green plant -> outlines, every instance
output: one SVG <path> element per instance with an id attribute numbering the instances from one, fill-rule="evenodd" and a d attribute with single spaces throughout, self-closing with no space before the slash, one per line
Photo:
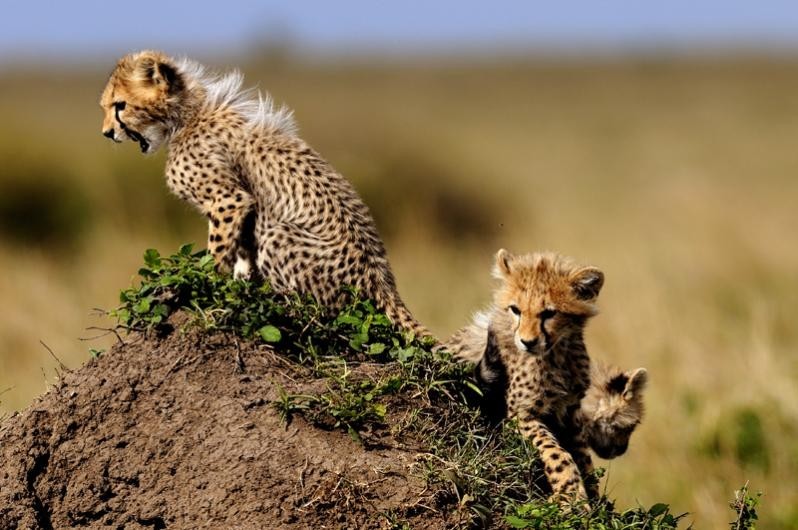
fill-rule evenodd
<path id="1" fill-rule="evenodd" d="M 762 493 L 759 492 L 754 496 L 749 495 L 748 482 L 741 489 L 735 492 L 735 499 L 729 505 L 735 512 L 736 516 L 735 520 L 730 523 L 730 527 L 734 530 L 755 530 L 758 518 L 757 507 L 759 506 Z"/>
<path id="2" fill-rule="evenodd" d="M 505 520 L 511 528 L 524 529 L 547 529 L 566 530 L 577 529 L 604 530 L 608 529 L 619 530 L 645 529 L 656 530 L 667 530 L 677 528 L 679 522 L 686 514 L 672 515 L 668 505 L 659 503 L 648 509 L 641 507 L 620 512 L 615 512 L 611 503 L 607 502 L 598 503 L 588 511 L 576 509 L 564 510 L 555 503 L 537 502 L 515 506 L 512 514 L 506 516 Z"/>
<path id="3" fill-rule="evenodd" d="M 362 444 L 366 433 L 389 430 L 397 438 L 421 446 L 421 472 L 436 497 L 431 501 L 441 506 L 454 506 L 463 527 L 497 525 L 510 528 L 598 529 L 641 529 L 664 530 L 676 528 L 684 515 L 673 515 L 665 503 L 618 512 L 606 497 L 596 501 L 588 512 L 579 509 L 565 510 L 546 501 L 546 492 L 536 487 L 543 477 L 536 454 L 510 421 L 497 426 L 486 423 L 473 403 L 481 397 L 467 365 L 453 361 L 451 355 L 394 327 L 371 301 L 359 299 L 355 290 L 343 289 L 344 305 L 334 313 L 307 297 L 275 293 L 268 285 L 236 280 L 216 272 L 210 255 L 195 252 L 186 244 L 175 254 L 164 257 L 154 250 L 146 250 L 139 284 L 121 292 L 121 305 L 112 313 L 124 329 L 146 333 L 166 333 L 175 325 L 170 317 L 178 311 L 189 316 L 185 325 L 238 335 L 242 338 L 271 343 L 279 353 L 292 359 L 303 372 L 326 381 L 324 390 L 313 394 L 291 394 L 281 387 L 272 405 L 286 423 L 297 413 L 323 429 L 343 429 Z M 737 500 L 739 528 L 752 528 L 757 500 L 742 494 L 746 501 Z M 392 513 L 388 519 L 397 528 L 406 528 L 402 513 Z"/>

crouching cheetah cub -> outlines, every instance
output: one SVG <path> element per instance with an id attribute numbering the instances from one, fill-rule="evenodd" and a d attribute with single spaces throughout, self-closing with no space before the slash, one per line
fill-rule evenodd
<path id="1" fill-rule="evenodd" d="M 609 386 L 598 377 L 592 388 L 590 362 L 583 340 L 583 329 L 588 319 L 597 313 L 595 302 L 603 284 L 604 275 L 596 268 L 578 266 L 566 258 L 550 253 L 514 256 L 501 249 L 496 257 L 495 275 L 502 283 L 496 293 L 493 306 L 479 316 L 474 324 L 455 334 L 447 345 L 459 358 L 478 362 L 478 374 L 487 386 L 486 400 L 502 403 L 502 413 L 517 420 L 521 433 L 530 439 L 540 454 L 546 476 L 555 495 L 563 500 L 583 500 L 597 492 L 594 484 L 585 485 L 583 480 L 593 468 L 588 450 L 591 429 L 627 436 L 618 443 L 625 448 L 632 430 L 608 412 L 611 406 L 617 407 L 623 403 L 614 399 L 617 382 Z M 589 407 L 582 409 L 581 400 L 593 388 Z M 643 409 L 624 405 L 630 417 L 638 410 L 638 423 Z M 618 447 L 608 451 L 597 445 L 606 454 L 620 454 Z M 595 439 L 606 445 L 607 439 L 599 437 Z M 634 399 L 631 390 L 626 396 Z"/>
<path id="2" fill-rule="evenodd" d="M 646 368 L 623 371 L 618 368 L 591 360 L 590 385 L 581 403 L 576 416 L 589 447 L 599 458 L 612 459 L 625 454 L 632 434 L 643 418 L 645 408 L 643 396 L 648 377 Z M 506 396 L 507 384 L 506 368 L 498 357 L 485 356 L 489 323 L 485 315 L 479 314 L 474 323 L 459 330 L 441 348 L 454 352 L 457 359 L 475 364 L 477 377 L 484 395 L 483 407 L 492 420 L 501 420 L 507 416 Z"/>
<path id="3" fill-rule="evenodd" d="M 297 135 L 290 110 L 275 107 L 253 90 L 242 90 L 243 77 L 238 72 L 217 76 L 189 59 L 174 59 L 155 51 L 142 51 L 120 58 L 102 94 L 100 103 L 105 115 L 101 132 L 116 143 L 128 139 L 138 143 L 143 153 L 153 152 L 166 143 L 168 150 L 166 173 L 168 187 L 176 194 L 196 207 L 209 221 L 208 247 L 219 269 L 247 277 L 253 264 L 277 291 L 293 291 L 312 295 L 321 303 L 334 307 L 342 302 L 341 286 L 352 285 L 364 296 L 372 298 L 394 323 L 423 335 L 429 334 L 412 316 L 398 294 L 384 247 L 369 211 L 352 186 Z"/>

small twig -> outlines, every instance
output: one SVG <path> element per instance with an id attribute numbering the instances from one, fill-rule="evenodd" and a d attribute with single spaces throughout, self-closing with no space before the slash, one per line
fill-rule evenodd
<path id="1" fill-rule="evenodd" d="M 304 335 L 306 331 L 310 328 L 311 325 L 317 323 L 318 321 L 316 316 L 313 316 L 308 322 L 300 332 L 300 336 Z"/>
<path id="2" fill-rule="evenodd" d="M 749 481 L 747 481 L 742 488 L 738 493 L 736 501 L 737 500 L 739 507 L 737 515 L 737 530 L 739 530 L 742 528 L 743 520 L 742 516 L 746 506 L 745 502 L 745 498 L 747 493 Z"/>
<path id="3" fill-rule="evenodd" d="M 236 365 L 237 373 L 244 373 L 246 368 L 242 355 L 242 352 L 240 344 L 237 338 L 234 338 L 234 342 L 237 350 L 236 355 Z"/>
<path id="4" fill-rule="evenodd" d="M 56 356 L 51 348 L 41 340 L 39 340 L 40 344 L 47 350 L 53 359 L 57 361 L 62 371 L 67 372 L 71 372 L 71 370 Z"/>
<path id="5" fill-rule="evenodd" d="M 306 457 L 304 465 L 299 474 L 299 483 L 301 487 L 301 492 L 304 496 L 305 485 L 304 480 L 304 475 L 307 470 L 309 466 L 309 458 Z"/>
<path id="6" fill-rule="evenodd" d="M 184 359 L 185 355 L 181 355 L 170 367 L 167 372 L 166 375 L 168 375 L 172 373 Z"/>
<path id="7" fill-rule="evenodd" d="M 87 331 L 100 331 L 104 332 L 96 336 L 88 337 L 82 337 L 78 340 L 85 341 L 89 341 L 98 339 L 106 336 L 112 333 L 114 334 L 118 342 L 122 344 L 126 344 L 117 330 L 119 326 L 112 328 L 106 328 L 95 326 L 91 326 L 84 329 Z"/>

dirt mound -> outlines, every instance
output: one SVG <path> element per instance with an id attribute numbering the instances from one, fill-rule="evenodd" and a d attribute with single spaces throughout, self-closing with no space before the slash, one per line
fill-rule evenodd
<path id="1" fill-rule="evenodd" d="M 395 517 L 418 528 L 448 528 L 453 521 L 427 506 L 434 505 L 433 494 L 414 470 L 418 452 L 380 435 L 358 442 L 339 429 L 323 430 L 298 417 L 286 424 L 274 404 L 286 393 L 315 393 L 324 381 L 296 377 L 295 366 L 265 345 L 243 342 L 229 335 L 193 332 L 175 332 L 162 339 L 141 339 L 118 346 L 76 371 L 64 374 L 62 381 L 23 412 L 5 420 L 0 427 L 0 528 L 31 528 L 104 527 L 115 528 L 390 528 Z"/>

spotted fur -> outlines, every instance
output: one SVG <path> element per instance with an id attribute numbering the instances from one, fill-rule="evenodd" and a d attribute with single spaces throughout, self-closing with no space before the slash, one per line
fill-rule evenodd
<path id="1" fill-rule="evenodd" d="M 577 413 L 586 441 L 595 454 L 604 459 L 611 459 L 626 453 L 632 433 L 643 419 L 644 411 L 643 393 L 647 382 L 647 372 L 645 368 L 626 371 L 591 360 L 590 385 Z M 490 419 L 503 420 L 507 414 L 506 400 L 507 378 L 506 367 L 500 363 L 492 363 L 484 357 L 490 321 L 488 313 L 477 313 L 472 324 L 457 331 L 439 348 L 451 351 L 460 361 L 474 363 L 484 396 L 483 408 Z"/>
<path id="2" fill-rule="evenodd" d="M 399 296 L 383 244 L 369 210 L 349 183 L 298 136 L 290 111 L 276 106 L 254 90 L 242 90 L 242 74 L 214 75 L 197 63 L 187 59 L 176 60 L 156 51 L 144 51 L 124 56 L 117 64 L 102 95 L 100 104 L 104 111 L 103 134 L 116 142 L 128 139 L 138 142 L 142 151 L 149 154 L 166 143 L 168 150 L 166 169 L 167 184 L 174 193 L 196 207 L 208 220 L 208 247 L 220 271 L 232 271 L 243 278 L 255 272 L 266 278 L 276 290 L 311 294 L 321 303 L 335 307 L 343 302 L 342 285 L 357 287 L 363 296 L 373 298 L 392 321 L 423 336 L 429 332 L 415 320 Z"/>
<path id="3" fill-rule="evenodd" d="M 516 418 L 521 433 L 530 439 L 540 454 L 546 475 L 556 498 L 566 501 L 583 501 L 596 490 L 590 483 L 587 490 L 583 478 L 591 476 L 592 464 L 582 426 L 580 404 L 590 385 L 590 361 L 583 340 L 583 330 L 587 320 L 597 312 L 595 302 L 603 283 L 603 273 L 592 267 L 581 267 L 564 257 L 551 253 L 514 256 L 501 249 L 496 256 L 495 276 L 501 283 L 491 307 L 477 316 L 474 325 L 459 332 L 447 343 L 459 358 L 478 362 L 478 375 L 488 388 L 501 389 L 488 394 L 487 399 L 501 401 L 507 417 Z"/>
<path id="4" fill-rule="evenodd" d="M 627 371 L 622 371 L 616 367 L 602 365 L 594 362 L 591 369 L 591 385 L 582 401 L 579 413 L 583 431 L 590 447 L 600 458 L 611 459 L 626 453 L 631 435 L 642 420 L 644 413 L 643 394 L 648 378 L 647 371 L 643 368 Z"/>

